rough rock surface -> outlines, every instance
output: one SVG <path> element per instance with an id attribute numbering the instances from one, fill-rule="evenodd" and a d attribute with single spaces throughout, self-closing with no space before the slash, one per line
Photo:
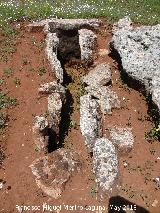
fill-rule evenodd
<path id="1" fill-rule="evenodd" d="M 118 150 L 124 153 L 130 152 L 132 150 L 134 142 L 134 138 L 132 132 L 132 128 L 124 128 L 117 127 L 113 128 L 109 128 L 111 139 L 111 140 L 114 144 L 117 148 L 118 146 Z"/>
<path id="2" fill-rule="evenodd" d="M 47 151 L 48 141 L 48 135 L 47 137 L 48 129 L 48 122 L 44 117 L 40 116 L 36 116 L 34 120 L 33 129 L 32 127 L 34 141 L 36 146 L 36 149 L 37 147 L 39 151 L 45 151 L 45 152 Z"/>
<path id="3" fill-rule="evenodd" d="M 63 148 L 55 151 L 51 153 L 46 156 L 39 158 L 34 161 L 30 167 L 35 178 L 37 184 L 40 189 L 46 194 L 51 197 L 56 199 L 60 197 L 63 190 L 64 190 L 65 186 L 65 185 L 69 180 L 73 174 L 73 172 L 79 171 L 81 167 L 81 163 L 80 163 L 78 155 L 70 150 L 68 150 Z"/>
<path id="4" fill-rule="evenodd" d="M 55 19 L 51 19 L 53 20 L 49 21 L 49 28 L 50 32 L 55 32 L 57 29 L 66 30 L 80 29 L 85 28 L 98 28 L 100 26 L 101 22 L 100 20 L 96 19 Z"/>
<path id="5" fill-rule="evenodd" d="M 48 60 L 49 61 L 53 72 L 55 72 L 56 77 L 58 82 L 61 83 L 63 83 L 63 70 L 61 66 L 61 64 L 57 57 L 57 50 L 59 42 L 58 37 L 57 38 L 56 33 L 48 33 L 46 37 L 46 48 L 45 50 Z"/>
<path id="6" fill-rule="evenodd" d="M 83 63 L 84 61 L 84 64 L 88 65 L 92 63 L 93 61 L 93 50 L 95 50 L 97 43 L 97 36 L 90 30 L 86 29 L 82 29 L 78 31 L 79 35 L 79 43 L 81 51 L 81 59 Z"/>
<path id="7" fill-rule="evenodd" d="M 40 87 L 38 91 L 41 93 L 51 94 L 54 93 L 59 93 L 61 95 L 61 99 L 64 100 L 65 98 L 65 91 L 66 93 L 65 88 L 60 84 L 56 82 L 58 81 L 54 81 L 40 85 Z"/>
<path id="8" fill-rule="evenodd" d="M 118 193 L 119 175 L 118 160 L 117 153 L 115 147 L 112 142 L 105 138 L 100 138 L 96 140 L 95 145 L 93 149 L 93 170 L 96 176 L 96 181 L 98 185 L 99 191 L 102 198 L 108 193 L 109 197 L 111 195 L 116 195 L 117 191 Z"/>
<path id="9" fill-rule="evenodd" d="M 83 82 L 92 87 L 96 87 L 98 88 L 105 85 L 109 82 L 111 81 L 111 73 L 110 66 L 108 64 L 104 63 L 97 65 L 94 69 L 89 72 L 88 75 L 87 75 L 82 78 Z"/>
<path id="10" fill-rule="evenodd" d="M 95 141 L 97 138 L 102 136 L 102 119 L 101 114 L 100 107 L 98 103 L 95 99 L 92 99 L 90 95 L 85 95 L 80 98 L 80 126 L 82 134 L 85 140 L 85 143 L 87 147 L 89 152 L 92 152 L 93 146 L 94 148 Z"/>
<path id="11" fill-rule="evenodd" d="M 60 93 L 53 93 L 48 96 L 48 111 L 50 118 L 50 127 L 55 134 L 59 135 L 59 126 L 61 119 L 61 112 L 63 101 L 62 101 Z"/>
<path id="12" fill-rule="evenodd" d="M 159 98 L 157 100 L 156 95 L 158 98 L 157 91 L 159 87 L 156 86 L 156 91 L 154 91 L 154 86 L 159 84 L 154 81 L 159 81 L 160 71 L 160 24 L 153 26 L 145 26 L 133 28 L 129 19 L 125 18 L 120 20 L 115 26 L 113 30 L 113 35 L 112 44 L 119 54 L 121 58 L 123 68 L 126 73 L 135 80 L 138 80 L 141 84 L 145 85 L 146 91 L 153 95 L 153 100 L 158 107 L 160 106 Z M 159 110 L 160 112 L 160 107 Z"/>
<path id="13" fill-rule="evenodd" d="M 103 114 L 112 114 L 112 109 L 115 108 L 120 108 L 120 101 L 117 94 L 112 90 L 110 86 L 106 87 L 107 86 L 95 87 L 89 86 L 85 88 L 88 93 L 89 94 L 98 99 L 97 100 L 97 101 L 101 107 L 101 110 Z"/>

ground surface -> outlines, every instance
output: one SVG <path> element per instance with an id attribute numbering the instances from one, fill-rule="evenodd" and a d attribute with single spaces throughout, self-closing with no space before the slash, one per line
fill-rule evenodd
<path id="1" fill-rule="evenodd" d="M 1 92 L 7 92 L 8 96 L 13 97 L 17 99 L 18 105 L 3 109 L 2 112 L 8 114 L 9 120 L 5 131 L 1 137 L 2 141 L 1 143 L 6 156 L 4 161 L 0 170 L 0 176 L 3 187 L 0 191 L 0 212 L 8 213 L 17 212 L 16 205 L 37 206 L 41 207 L 41 211 L 35 210 L 31 212 L 42 212 L 42 204 L 45 202 L 50 205 L 74 205 L 86 207 L 89 206 L 105 206 L 110 211 L 106 210 L 101 212 L 119 212 L 115 210 L 111 211 L 112 205 L 121 205 L 117 202 L 124 204 L 127 200 L 132 205 L 137 205 L 137 212 L 144 212 L 159 213 L 160 205 L 160 186 L 155 179 L 160 176 L 159 169 L 160 146 L 158 140 L 150 143 L 145 139 L 145 133 L 149 131 L 153 125 L 147 113 L 147 104 L 145 99 L 139 92 L 129 88 L 121 81 L 117 63 L 110 54 L 96 58 L 95 63 L 105 62 L 110 64 L 113 76 L 113 90 L 117 92 L 122 104 L 122 108 L 117 110 L 113 110 L 112 116 L 105 116 L 103 131 L 108 137 L 108 132 L 107 128 L 115 125 L 125 127 L 132 127 L 135 140 L 134 147 L 130 154 L 125 156 L 119 155 L 120 161 L 120 171 L 122 179 L 122 185 L 121 190 L 117 199 L 108 201 L 108 199 L 101 201 L 97 199 L 96 187 L 92 171 L 91 159 L 87 152 L 79 127 L 79 108 L 75 96 L 79 87 L 79 80 L 66 86 L 72 95 L 74 101 L 73 105 L 74 107 L 70 118 L 72 122 L 68 131 L 64 136 L 64 146 L 75 151 L 79 154 L 82 165 L 82 171 L 75 176 L 68 182 L 64 191 L 60 199 L 54 200 L 48 197 L 39 190 L 29 167 L 35 158 L 39 156 L 33 142 L 32 135 L 32 126 L 34 115 L 47 115 L 47 98 L 38 94 L 38 89 L 41 83 L 45 83 L 55 79 L 54 74 L 52 73 L 44 54 L 44 41 L 45 37 L 42 32 L 29 33 L 22 24 L 19 32 L 13 40 L 17 42 L 14 45 L 15 50 L 10 53 L 6 51 L 3 55 L 0 67 L 1 76 Z M 109 53 L 109 43 L 111 39 L 111 33 L 106 24 L 105 24 L 97 34 L 98 38 L 98 49 L 107 49 Z M 70 70 L 66 68 L 67 72 L 75 77 L 76 70 L 83 74 L 85 70 L 75 67 Z M 7 35 L 1 37 L 2 47 L 8 39 Z M 78 210 L 71 211 L 74 212 L 92 212 L 85 210 Z M 70 212 L 63 208 L 62 213 Z M 12 68 L 7 73 L 8 68 Z M 153 203 L 157 207 L 152 207 Z"/>

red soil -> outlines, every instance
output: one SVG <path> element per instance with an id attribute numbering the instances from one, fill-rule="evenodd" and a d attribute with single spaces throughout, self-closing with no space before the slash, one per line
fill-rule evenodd
<path id="1" fill-rule="evenodd" d="M 38 42 L 44 42 L 45 37 L 42 32 L 28 32 L 22 27 L 17 46 L 17 51 L 10 56 L 9 61 L 0 65 L 0 70 L 2 77 L 6 83 L 2 88 L 2 91 L 9 91 L 9 96 L 17 98 L 19 105 L 11 108 L 6 111 L 9 115 L 10 121 L 3 137 L 3 142 L 6 147 L 6 159 L 4 160 L 3 167 L 0 171 L 2 179 L 6 182 L 1 190 L 0 200 L 0 212 L 9 213 L 18 212 L 15 205 L 36 206 L 40 206 L 41 210 L 28 211 L 31 212 L 42 212 L 42 206 L 44 202 L 50 205 L 59 205 L 94 206 L 104 206 L 108 209 L 108 200 L 98 201 L 96 193 L 90 193 L 96 186 L 92 172 L 92 160 L 88 154 L 82 137 L 79 129 L 71 129 L 65 139 L 67 147 L 73 149 L 79 154 L 82 165 L 82 171 L 70 179 L 60 199 L 56 200 L 47 197 L 37 186 L 33 175 L 29 166 L 39 155 L 36 151 L 32 136 L 32 125 L 34 116 L 44 114 L 47 108 L 47 97 L 39 97 L 38 90 L 40 84 L 51 81 L 55 78 L 52 73 L 44 54 L 44 50 L 36 46 L 32 42 L 33 35 Z M 122 109 L 114 109 L 111 116 L 105 116 L 104 121 L 104 134 L 108 135 L 107 128 L 114 125 L 125 127 L 129 125 L 133 128 L 133 132 L 135 139 L 134 147 L 130 154 L 125 156 L 119 156 L 120 160 L 120 172 L 122 179 L 122 187 L 119 195 L 132 202 L 148 210 L 152 213 L 159 213 L 160 205 L 159 202 L 156 208 L 151 206 L 155 200 L 160 201 L 160 189 L 156 190 L 156 185 L 155 178 L 160 176 L 157 157 L 160 157 L 160 147 L 157 140 L 151 144 L 145 140 L 145 133 L 151 129 L 153 124 L 143 118 L 147 116 L 147 104 L 143 97 L 140 93 L 124 85 L 120 79 L 120 75 L 117 63 L 109 55 L 96 57 L 96 63 L 105 62 L 110 64 L 113 76 L 113 90 L 117 92 L 122 103 Z M 111 33 L 106 24 L 101 29 L 101 33 L 98 34 L 98 49 L 109 49 L 109 43 L 111 39 Z M 36 72 L 29 71 L 32 66 L 35 70 L 44 66 L 47 72 L 41 76 Z M 12 67 L 14 73 L 8 77 L 2 73 L 4 67 Z M 72 114 L 72 119 L 79 123 L 79 111 Z M 20 78 L 21 84 L 16 86 L 13 80 L 16 77 Z M 27 66 L 23 64 L 23 58 L 27 58 L 30 62 Z M 75 210 L 71 212 L 92 212 L 85 210 Z M 70 212 L 63 208 L 62 213 Z M 150 150 L 155 150 L 155 154 L 151 154 Z M 124 161 L 127 162 L 127 167 L 124 167 Z M 142 114 L 142 119 L 138 118 L 139 114 Z M 107 210 L 102 212 L 108 212 Z"/>

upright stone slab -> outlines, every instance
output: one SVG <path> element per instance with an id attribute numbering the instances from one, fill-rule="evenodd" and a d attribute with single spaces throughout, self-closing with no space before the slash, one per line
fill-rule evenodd
<path id="1" fill-rule="evenodd" d="M 92 152 L 94 147 L 95 141 L 97 138 L 102 136 L 102 120 L 100 107 L 97 101 L 94 99 L 89 95 L 85 95 L 80 98 L 80 128 L 85 141 L 85 143 L 87 147 L 89 152 Z"/>
<path id="2" fill-rule="evenodd" d="M 96 140 L 95 145 L 93 149 L 93 170 L 95 174 L 96 178 L 96 181 L 98 185 L 99 193 L 102 199 L 107 196 L 113 196 L 117 195 L 118 191 L 119 181 L 119 174 L 118 161 L 117 152 L 112 142 L 105 138 L 100 138 Z"/>

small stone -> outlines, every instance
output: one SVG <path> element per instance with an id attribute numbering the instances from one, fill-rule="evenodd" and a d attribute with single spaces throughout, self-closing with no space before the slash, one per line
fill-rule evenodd
<path id="1" fill-rule="evenodd" d="M 100 49 L 98 54 L 101 56 L 105 56 L 109 54 L 109 51 L 106 49 Z"/>
<path id="2" fill-rule="evenodd" d="M 4 185 L 2 181 L 0 184 L 0 189 L 2 189 Z"/>
<path id="3" fill-rule="evenodd" d="M 110 136 L 111 136 L 111 140 L 115 145 L 116 146 L 118 147 L 119 151 L 121 151 L 123 153 L 127 153 L 131 151 L 133 147 L 134 142 L 134 138 L 132 132 L 132 128 L 124 128 L 116 127 L 114 128 L 109 128 Z"/>
<path id="4" fill-rule="evenodd" d="M 87 75 L 82 78 L 83 82 L 87 84 L 88 86 L 93 87 L 98 89 L 99 87 L 104 86 L 110 81 L 111 81 L 111 70 L 109 65 L 105 63 L 103 63 L 98 65 L 94 68 L 94 69 L 90 71 L 88 75 Z"/>
<path id="5" fill-rule="evenodd" d="M 157 207 L 158 203 L 159 203 L 158 200 L 155 199 L 152 204 L 152 207 Z"/>
<path id="6" fill-rule="evenodd" d="M 48 122 L 44 117 L 40 116 L 36 116 L 34 120 L 32 131 L 33 131 L 33 139 L 37 148 L 41 151 L 45 151 L 47 150 L 48 142 L 47 134 L 48 132 Z"/>

